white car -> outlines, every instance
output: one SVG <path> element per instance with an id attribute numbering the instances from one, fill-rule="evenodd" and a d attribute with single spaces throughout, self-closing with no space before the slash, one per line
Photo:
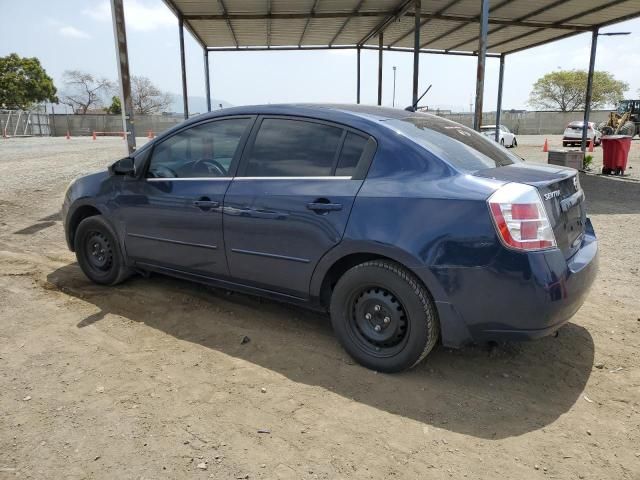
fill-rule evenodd
<path id="1" fill-rule="evenodd" d="M 573 121 L 568 124 L 563 133 L 563 147 L 574 146 L 580 146 L 582 138 L 583 121 Z M 602 135 L 600 131 L 598 131 L 594 122 L 588 122 L 587 137 L 587 143 L 592 140 L 595 146 L 601 145 L 601 139 Z"/>
<path id="2" fill-rule="evenodd" d="M 503 146 L 512 148 L 517 146 L 517 140 L 515 134 L 510 131 L 506 126 L 500 124 L 499 139 L 499 143 Z M 496 125 L 486 125 L 481 127 L 481 133 L 486 136 L 492 139 L 495 139 L 495 135 Z"/>

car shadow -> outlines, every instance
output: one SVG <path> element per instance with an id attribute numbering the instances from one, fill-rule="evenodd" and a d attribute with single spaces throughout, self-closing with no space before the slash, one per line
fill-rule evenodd
<path id="1" fill-rule="evenodd" d="M 197 344 L 252 363 L 276 372 L 295 382 L 315 386 L 380 410 L 415 420 L 430 426 L 487 439 L 498 439 L 518 435 L 544 427 L 568 411 L 580 397 L 592 370 L 594 355 L 594 340 L 584 327 L 571 323 L 562 328 L 557 338 L 551 337 L 528 343 L 503 345 L 493 349 L 477 347 L 454 350 L 437 347 L 419 366 L 408 372 L 393 375 L 377 374 L 354 363 L 341 348 L 334 337 L 327 316 L 271 301 L 209 288 L 184 281 L 155 275 L 148 279 L 136 277 L 117 287 L 102 287 L 89 282 L 76 264 L 70 264 L 47 274 L 48 288 L 54 288 L 94 305 L 100 310 L 77 323 L 78 329 L 100 322 L 107 314 L 115 314 L 146 325 L 179 339 Z"/>

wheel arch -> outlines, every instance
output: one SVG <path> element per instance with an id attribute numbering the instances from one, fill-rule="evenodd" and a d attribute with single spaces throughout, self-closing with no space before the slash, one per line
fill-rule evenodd
<path id="1" fill-rule="evenodd" d="M 88 203 L 84 203 L 75 207 L 69 216 L 66 225 L 66 236 L 68 245 L 71 251 L 75 251 L 74 242 L 76 232 L 79 225 L 83 220 L 92 216 L 101 215 L 103 214 L 95 205 Z"/>
<path id="2" fill-rule="evenodd" d="M 414 274 L 428 291 L 434 300 L 444 299 L 445 294 L 433 275 L 426 266 L 422 265 L 417 258 L 404 251 L 392 246 L 372 245 L 363 245 L 359 242 L 348 242 L 337 246 L 322 257 L 315 269 L 311 279 L 309 293 L 311 298 L 317 301 L 321 306 L 326 307 L 333 287 L 342 274 L 354 266 L 375 259 L 381 259 L 393 261 Z"/>

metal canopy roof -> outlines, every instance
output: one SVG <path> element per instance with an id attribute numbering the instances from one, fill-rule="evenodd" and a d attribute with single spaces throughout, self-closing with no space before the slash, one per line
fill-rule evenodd
<path id="1" fill-rule="evenodd" d="M 328 48 L 378 47 L 379 34 L 383 33 L 384 49 L 412 50 L 415 15 L 413 8 L 414 0 L 165 0 L 166 4 L 172 9 L 203 47 L 213 50 Z M 491 0 L 487 49 L 490 54 L 508 54 L 618 22 L 640 16 L 640 0 Z M 460 53 L 474 55 L 478 45 L 481 2 L 477 0 L 422 0 L 421 12 L 420 45 L 421 51 L 435 53 Z"/>

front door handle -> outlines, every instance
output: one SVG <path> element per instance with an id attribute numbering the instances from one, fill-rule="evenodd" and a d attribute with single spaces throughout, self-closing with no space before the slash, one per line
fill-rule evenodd
<path id="1" fill-rule="evenodd" d="M 343 208 L 342 204 L 332 203 L 316 202 L 312 202 L 307 204 L 307 209 L 312 210 L 318 213 L 328 212 L 333 211 L 339 211 Z"/>
<path id="2" fill-rule="evenodd" d="M 218 208 L 221 204 L 217 201 L 213 201 L 211 200 L 207 197 L 201 197 L 200 199 L 196 200 L 193 201 L 193 205 L 203 210 L 208 210 L 212 208 Z"/>

